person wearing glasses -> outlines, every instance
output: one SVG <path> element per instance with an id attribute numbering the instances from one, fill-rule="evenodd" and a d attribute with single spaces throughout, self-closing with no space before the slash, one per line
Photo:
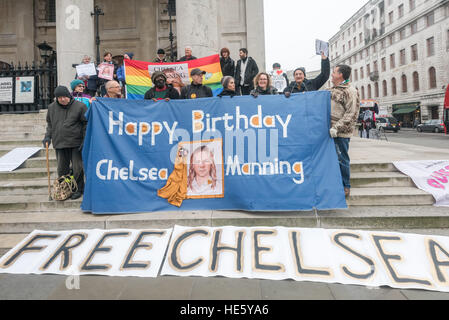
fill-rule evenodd
<path id="1" fill-rule="evenodd" d="M 121 99 L 122 97 L 121 87 L 119 83 L 117 81 L 111 80 L 113 81 L 108 81 L 105 86 L 106 92 L 107 93 L 103 96 L 106 98 L 116 98 Z"/>
<path id="2" fill-rule="evenodd" d="M 72 92 L 71 94 L 74 99 L 83 103 L 89 108 L 91 106 L 92 98 L 90 95 L 84 93 L 85 89 L 85 85 L 84 81 L 80 80 L 76 79 L 78 80 L 73 80 L 71 83 Z"/>

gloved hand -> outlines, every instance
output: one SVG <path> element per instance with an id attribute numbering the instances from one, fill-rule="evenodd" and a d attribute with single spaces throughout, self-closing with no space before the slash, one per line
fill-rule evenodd
<path id="1" fill-rule="evenodd" d="M 337 129 L 333 128 L 331 128 L 329 132 L 331 137 L 333 138 L 337 138 L 338 137 L 338 133 Z"/>
<path id="2" fill-rule="evenodd" d="M 284 94 L 286 98 L 290 98 L 291 96 L 291 92 L 284 92 Z"/>
<path id="3" fill-rule="evenodd" d="M 258 98 L 259 94 L 256 90 L 255 92 L 252 92 L 251 94 L 254 98 Z"/>
<path id="4" fill-rule="evenodd" d="M 51 144 L 51 138 L 45 137 L 42 142 L 43 143 L 43 147 L 46 148 L 46 147 L 47 142 L 49 147 Z"/>

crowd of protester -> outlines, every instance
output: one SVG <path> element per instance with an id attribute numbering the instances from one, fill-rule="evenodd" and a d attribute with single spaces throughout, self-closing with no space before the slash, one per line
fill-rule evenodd
<path id="1" fill-rule="evenodd" d="M 56 150 L 58 172 L 59 176 L 67 175 L 71 169 L 79 186 L 78 192 L 72 196 L 72 200 L 81 197 L 84 187 L 81 155 L 87 124 L 85 113 L 97 97 L 114 98 L 124 98 L 124 87 L 126 83 L 124 67 L 115 65 L 111 52 L 106 52 L 103 57 L 103 64 L 114 64 L 113 80 L 106 80 L 96 75 L 85 77 L 76 76 L 71 83 L 72 93 L 65 87 L 61 86 L 55 89 L 55 101 L 48 107 L 46 136 L 43 141 L 44 147 L 51 142 Z M 330 62 L 323 52 L 321 55 L 321 73 L 314 79 L 307 79 L 305 68 L 301 67 L 294 70 L 292 82 L 282 70 L 279 63 L 274 63 L 272 73 L 260 72 L 257 63 L 249 54 L 247 48 L 240 48 L 238 62 L 232 60 L 230 50 L 224 47 L 220 52 L 220 63 L 223 76 L 222 81 L 223 90 L 217 97 L 250 95 L 256 98 L 261 95 L 275 95 L 282 94 L 289 99 L 291 94 L 315 91 L 319 90 L 328 80 L 330 75 Z M 334 68 L 331 81 L 333 85 L 331 89 L 331 127 L 329 133 L 335 143 L 346 197 L 350 195 L 350 175 L 349 142 L 353 134 L 359 113 L 360 101 L 357 90 L 350 85 L 351 68 L 346 65 L 339 65 Z M 195 99 L 213 97 L 212 89 L 202 84 L 206 72 L 197 68 L 190 71 L 192 82 L 188 85 L 176 89 L 163 72 L 156 72 L 150 76 L 154 86 L 145 93 L 144 99 L 153 101 L 179 99 Z M 163 49 L 159 49 L 153 62 L 160 63 L 171 62 Z M 186 47 L 184 56 L 177 60 L 179 62 L 197 59 L 193 54 L 191 47 Z M 85 55 L 81 64 L 91 64 L 91 58 Z M 134 59 L 134 53 L 124 53 L 124 59 Z M 63 116 L 70 117 L 69 126 Z"/>

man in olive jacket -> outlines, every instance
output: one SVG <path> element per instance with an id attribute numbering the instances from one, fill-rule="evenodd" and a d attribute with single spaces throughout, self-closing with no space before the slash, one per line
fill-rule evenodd
<path id="1" fill-rule="evenodd" d="M 72 165 L 73 175 L 78 186 L 78 191 L 72 195 L 72 199 L 77 199 L 81 197 L 84 191 L 84 175 L 82 157 L 81 153 L 87 125 L 87 120 L 85 116 L 87 109 L 85 104 L 75 100 L 71 96 L 67 87 L 60 86 L 55 89 L 55 102 L 49 105 L 46 121 L 47 121 L 47 129 L 43 143 L 44 147 L 52 143 L 56 152 L 58 176 L 70 175 L 70 164 Z"/>

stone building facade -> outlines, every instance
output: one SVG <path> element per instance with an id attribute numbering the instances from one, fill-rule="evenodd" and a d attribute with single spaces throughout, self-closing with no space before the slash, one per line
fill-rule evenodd
<path id="1" fill-rule="evenodd" d="M 353 69 L 352 82 L 358 89 L 362 99 L 373 99 L 379 102 L 380 106 L 407 126 L 411 126 L 416 118 L 421 121 L 433 119 L 442 119 L 445 88 L 449 82 L 449 0 L 371 0 L 346 22 L 341 27 L 339 32 L 329 40 L 331 62 L 333 66 L 342 63 L 350 65 Z"/>
<path id="2" fill-rule="evenodd" d="M 62 73 L 60 83 L 65 84 L 73 75 L 72 64 L 80 63 L 83 55 L 88 54 L 95 59 L 96 55 L 94 18 L 90 14 L 98 4 L 105 14 L 99 18 L 100 48 L 101 59 L 104 52 L 110 52 L 118 58 L 126 52 L 133 52 L 137 60 L 150 61 L 154 59 L 158 48 L 163 48 L 170 55 L 168 0 L 1 0 L 0 5 L 0 63 L 21 63 L 41 60 L 37 45 L 46 41 L 58 54 L 58 74 Z M 265 65 L 265 49 L 263 7 L 263 1 L 255 0 L 229 0 L 225 2 L 216 0 L 176 0 L 177 14 L 173 19 L 174 49 L 181 57 L 184 53 L 184 47 L 188 45 L 193 47 L 193 54 L 198 57 L 219 53 L 220 48 L 227 47 L 231 50 L 231 58 L 238 59 L 238 48 L 246 47 L 262 69 Z M 64 78 L 70 72 L 70 77 Z"/>

